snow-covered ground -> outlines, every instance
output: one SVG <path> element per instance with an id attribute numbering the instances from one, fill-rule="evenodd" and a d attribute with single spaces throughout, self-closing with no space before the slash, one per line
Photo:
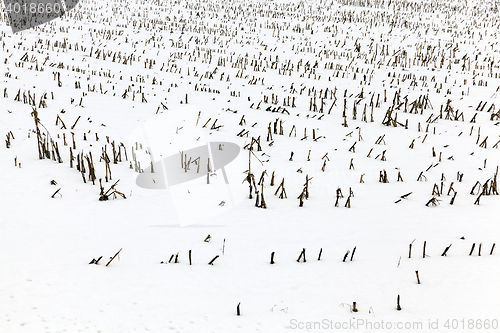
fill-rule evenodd
<path id="1" fill-rule="evenodd" d="M 0 134 L 7 136 L 0 150 L 0 263 L 0 332 L 259 332 L 498 331 L 500 318 L 500 259 L 494 245 L 500 238 L 500 197 L 496 192 L 500 141 L 498 29 L 500 22 L 495 2 L 473 1 L 438 2 L 432 1 L 100 1 L 81 0 L 79 6 L 62 18 L 36 28 L 13 35 L 2 16 L 0 35 Z M 241 149 L 233 161 L 206 176 L 207 161 L 199 161 L 202 177 L 195 178 L 196 164 L 190 163 L 190 181 L 173 185 L 171 175 L 188 171 L 169 168 L 168 157 L 202 146 L 208 142 L 236 143 Z M 48 158 L 39 159 L 36 125 L 48 148 Z M 99 179 L 105 192 L 115 183 L 118 194 L 103 202 Z M 249 200 L 248 157 L 255 183 Z M 307 182 L 308 197 L 299 208 L 299 198 Z M 286 198 L 280 199 L 278 187 L 284 178 Z M 138 177 L 154 183 L 149 190 Z M 305 248 L 306 260 L 296 260 Z M 266 209 L 260 207 L 263 192 Z M 97 265 L 88 263 L 103 256 Z"/>

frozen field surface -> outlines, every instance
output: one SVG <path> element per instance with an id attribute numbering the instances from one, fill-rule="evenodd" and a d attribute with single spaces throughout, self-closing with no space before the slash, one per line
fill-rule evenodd
<path id="1" fill-rule="evenodd" d="M 500 162 L 500 59 L 498 41 L 500 18 L 496 1 L 351 1 L 192 1 L 142 0 L 102 1 L 80 0 L 75 8 L 51 22 L 14 34 L 8 24 L 8 16 L 0 11 L 0 134 L 6 138 L 0 149 L 0 332 L 320 332 L 368 332 L 391 331 L 418 332 L 498 332 L 500 317 L 500 248 L 500 199 L 497 182 Z"/>

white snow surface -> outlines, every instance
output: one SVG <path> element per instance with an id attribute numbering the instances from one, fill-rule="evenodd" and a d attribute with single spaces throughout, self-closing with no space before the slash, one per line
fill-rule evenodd
<path id="1" fill-rule="evenodd" d="M 500 164 L 499 59 L 498 35 L 499 15 L 494 2 L 460 0 L 453 2 L 419 1 L 105 1 L 81 0 L 75 11 L 35 29 L 12 35 L 3 15 L 0 33 L 0 132 L 10 143 L 0 146 L 0 264 L 0 332 L 366 332 L 497 331 L 500 318 L 500 262 L 498 248 L 490 255 L 494 243 L 500 240 L 500 195 L 484 195 L 475 203 L 486 182 L 490 188 Z M 197 144 L 211 141 L 232 142 L 242 147 L 238 158 L 228 166 L 229 185 L 224 184 L 221 170 L 214 171 L 207 186 L 205 176 L 172 188 L 151 190 L 136 186 L 137 171 L 132 155 L 145 171 L 153 155 L 155 161 Z M 260 136 L 260 152 L 254 143 L 250 169 L 257 184 L 265 170 L 263 190 L 267 209 L 255 207 L 255 187 L 250 201 L 247 177 L 249 144 Z M 39 159 L 33 110 L 38 111 L 41 137 L 57 142 L 62 164 L 51 158 Z M 97 181 L 91 183 L 86 159 L 85 184 L 77 168 L 76 154 L 92 155 Z M 100 201 L 99 178 L 106 192 L 113 185 L 126 196 Z M 411 103 L 425 96 L 431 104 L 410 114 Z M 391 106 L 397 114 L 397 127 L 382 124 Z M 307 174 L 309 178 L 309 198 L 298 207 Z M 112 173 L 107 182 L 103 153 L 105 145 Z M 121 161 L 113 162 L 112 141 L 117 149 L 121 142 Z M 287 199 L 274 194 L 284 177 Z M 75 140 L 73 168 L 69 167 L 73 132 Z M 36 106 L 23 102 L 23 94 L 34 96 Z M 451 183 L 457 194 L 452 206 L 449 190 Z M 380 172 L 386 171 L 389 183 L 379 182 Z M 335 208 L 337 188 L 344 194 Z M 307 262 L 296 261 L 304 248 Z M 447 117 L 447 101 L 454 111 Z M 435 196 L 438 204 L 425 206 Z M 309 110 L 314 98 L 318 110 Z M 121 254 L 106 266 L 119 249 Z M 392 104 L 399 90 L 400 102 Z M 98 265 L 88 263 L 102 256 Z M 395 308 L 400 295 L 401 312 Z M 345 207 L 351 189 L 350 208 Z"/>

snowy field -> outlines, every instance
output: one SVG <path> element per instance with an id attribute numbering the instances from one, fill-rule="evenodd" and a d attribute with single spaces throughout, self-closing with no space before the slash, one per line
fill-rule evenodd
<path id="1" fill-rule="evenodd" d="M 13 35 L 4 12 L 0 20 L 0 133 L 6 137 L 0 149 L 0 263 L 0 332 L 390 332 L 498 332 L 500 328 L 500 249 L 494 247 L 500 239 L 500 199 L 497 182 L 500 162 L 500 49 L 497 36 L 500 26 L 497 1 L 415 1 L 391 0 L 287 1 L 81 0 L 75 9 L 46 24 Z"/>

